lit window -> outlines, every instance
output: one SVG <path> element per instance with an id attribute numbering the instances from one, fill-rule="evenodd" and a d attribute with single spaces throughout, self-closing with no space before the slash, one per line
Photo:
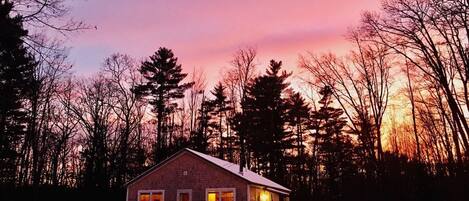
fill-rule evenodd
<path id="1" fill-rule="evenodd" d="M 272 196 L 270 192 L 265 190 L 259 189 L 257 189 L 256 192 L 256 201 L 272 201 Z"/>
<path id="2" fill-rule="evenodd" d="M 218 193 L 216 192 L 212 192 L 208 193 L 208 201 L 218 201 Z"/>
<path id="3" fill-rule="evenodd" d="M 139 201 L 150 201 L 150 193 L 141 193 L 139 199 Z"/>
<path id="4" fill-rule="evenodd" d="M 269 192 L 265 191 L 264 191 L 260 193 L 260 201 L 271 201 L 271 197 Z"/>
<path id="5" fill-rule="evenodd" d="M 208 189 L 207 192 L 207 201 L 234 201 L 235 199 L 235 189 L 233 188 L 219 188 L 215 189 Z"/>
<path id="6" fill-rule="evenodd" d="M 221 201 L 234 201 L 234 193 L 230 191 L 231 192 L 222 192 L 221 197 Z"/>
<path id="7" fill-rule="evenodd" d="M 160 190 L 151 190 L 149 191 L 145 191 L 139 192 L 139 201 L 164 201 L 164 192 Z"/>
<path id="8" fill-rule="evenodd" d="M 163 198 L 162 193 L 152 193 L 151 197 L 151 201 L 163 201 Z"/>

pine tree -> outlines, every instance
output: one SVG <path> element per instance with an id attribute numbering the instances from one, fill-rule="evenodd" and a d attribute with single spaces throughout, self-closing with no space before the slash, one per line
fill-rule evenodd
<path id="1" fill-rule="evenodd" d="M 308 155 L 305 150 L 305 143 L 307 139 L 307 133 L 310 121 L 310 115 L 311 109 L 308 104 L 302 96 L 298 93 L 291 93 L 288 98 L 287 105 L 288 110 L 287 113 L 287 120 L 290 127 L 293 132 L 295 140 L 294 145 L 294 151 L 296 154 L 292 160 L 293 162 L 293 168 L 290 175 L 292 175 L 292 182 L 293 182 L 290 186 L 294 187 L 295 191 L 293 193 L 297 195 L 297 198 L 300 198 L 306 200 L 309 198 L 310 191 L 307 187 L 306 183 L 307 175 L 306 165 L 308 160 Z"/>
<path id="2" fill-rule="evenodd" d="M 339 200 L 342 195 L 340 189 L 340 185 L 346 176 L 352 174 L 354 165 L 353 162 L 353 145 L 350 137 L 343 132 L 343 130 L 347 123 L 346 118 L 343 116 L 344 112 L 342 109 L 332 108 L 332 89 L 328 86 L 326 86 L 318 92 L 323 96 L 319 102 L 321 105 L 320 109 L 312 113 L 312 124 L 315 129 L 313 136 L 318 142 L 320 162 L 324 165 L 325 173 L 325 182 L 327 186 L 327 195 L 331 195 L 330 200 Z"/>
<path id="3" fill-rule="evenodd" d="M 36 63 L 31 55 L 23 45 L 23 38 L 27 35 L 27 31 L 22 26 L 22 16 L 9 17 L 13 7 L 13 4 L 7 1 L 0 1 L 0 95 L 0 183 L 6 184 L 15 182 L 16 168 L 16 161 L 19 154 L 17 150 L 19 141 L 25 133 L 25 124 L 27 120 L 26 116 L 24 103 L 33 79 L 33 74 Z"/>
<path id="4" fill-rule="evenodd" d="M 286 123 L 286 118 L 287 106 L 286 101 L 282 96 L 289 84 L 285 81 L 291 74 L 281 70 L 282 62 L 271 60 L 270 65 L 265 75 L 260 76 L 254 79 L 252 83 L 248 86 L 246 97 L 242 104 L 244 108 L 244 123 L 249 124 L 245 126 L 249 129 L 246 138 L 247 146 L 248 150 L 252 152 L 256 164 L 255 169 L 260 172 L 265 172 L 268 177 L 280 183 L 285 183 L 286 160 L 284 154 L 287 149 L 291 148 L 292 144 L 291 132 L 286 131 L 285 127 Z"/>
<path id="5" fill-rule="evenodd" d="M 211 101 L 209 100 L 204 96 L 203 96 L 199 111 L 198 112 L 198 118 L 197 116 L 198 125 L 194 133 L 191 135 L 193 139 L 191 139 L 191 146 L 196 150 L 203 153 L 208 153 L 210 144 L 211 144 L 210 141 L 214 138 L 212 129 L 211 129 L 209 125 L 210 125 L 212 118 L 211 114 L 209 114 L 213 111 L 213 107 Z"/>
<path id="6" fill-rule="evenodd" d="M 289 124 L 294 131 L 296 143 L 295 146 L 298 159 L 299 159 L 298 164 L 304 164 L 305 147 L 304 143 L 306 139 L 306 131 L 309 124 L 310 111 L 311 109 L 308 104 L 302 96 L 298 93 L 292 93 L 288 98 L 287 107 L 288 109 L 287 116 Z"/>
<path id="7" fill-rule="evenodd" d="M 232 144 L 232 140 L 227 136 L 223 136 L 225 129 L 224 124 L 226 120 L 226 113 L 229 109 L 230 111 L 229 102 L 227 99 L 227 95 L 225 93 L 225 87 L 220 81 L 215 87 L 211 93 L 215 98 L 211 102 L 213 109 L 212 113 L 213 117 L 212 118 L 216 119 L 211 125 L 217 133 L 216 134 L 218 137 L 218 147 L 217 154 L 219 158 L 223 159 L 225 158 L 226 150 L 225 150 L 228 144 Z"/>
<path id="8" fill-rule="evenodd" d="M 347 131 L 352 135 L 356 136 L 357 142 L 357 146 L 355 151 L 357 155 L 357 163 L 365 169 L 367 179 L 373 180 L 377 177 L 378 166 L 377 155 L 375 151 L 375 145 L 376 139 L 374 121 L 371 116 L 367 114 L 365 109 L 365 112 L 357 115 L 353 117 L 352 122 L 355 125 L 351 130 Z"/>
<path id="9" fill-rule="evenodd" d="M 145 97 L 154 108 L 154 111 L 157 115 L 157 130 L 156 143 L 154 147 L 154 162 L 158 162 L 167 157 L 171 153 L 166 153 L 166 143 L 164 139 L 167 139 L 167 133 L 163 132 L 168 130 L 162 127 L 168 110 L 174 104 L 170 103 L 175 99 L 179 99 L 184 97 L 184 91 L 191 87 L 193 84 L 192 82 L 186 83 L 181 83 L 182 81 L 187 75 L 186 73 L 182 73 L 182 69 L 181 65 L 177 63 L 177 59 L 173 54 L 172 50 L 161 47 L 149 60 L 143 62 L 139 70 L 145 79 L 146 82 L 141 85 L 139 85 L 133 90 L 141 97 Z"/>

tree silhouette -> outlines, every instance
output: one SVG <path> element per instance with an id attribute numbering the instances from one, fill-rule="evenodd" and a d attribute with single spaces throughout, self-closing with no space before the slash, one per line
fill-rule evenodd
<path id="1" fill-rule="evenodd" d="M 291 148 L 292 144 L 291 132 L 285 130 L 287 106 L 286 101 L 282 96 L 289 84 L 285 80 L 291 75 L 285 71 L 281 71 L 282 62 L 271 60 L 270 65 L 266 72 L 266 74 L 255 78 L 249 86 L 248 84 L 246 97 L 242 104 L 244 112 L 242 123 L 247 124 L 242 127 L 249 127 L 249 131 L 246 134 L 246 140 L 248 151 L 251 151 L 253 156 L 256 161 L 256 171 L 265 172 L 267 176 L 281 183 L 285 183 L 286 160 L 284 154 L 287 149 Z"/>
<path id="2" fill-rule="evenodd" d="M 326 176 L 325 181 L 327 186 L 325 194 L 332 200 L 338 200 L 342 199 L 342 192 L 340 186 L 346 176 L 352 174 L 354 165 L 353 162 L 353 145 L 350 136 L 344 134 L 343 129 L 347 125 L 346 117 L 343 117 L 344 111 L 341 109 L 333 108 L 332 93 L 333 93 L 331 87 L 325 85 L 319 92 L 322 96 L 320 101 L 321 107 L 312 113 L 312 123 L 316 131 L 313 133 L 313 137 L 318 141 L 319 151 L 319 159 L 324 166 Z"/>
<path id="3" fill-rule="evenodd" d="M 34 59 L 23 45 L 23 37 L 27 36 L 27 31 L 22 28 L 22 16 L 10 17 L 13 4 L 7 1 L 0 1 L 0 92 L 1 96 L 0 101 L 0 183 L 14 183 L 16 174 L 16 162 L 18 155 L 16 147 L 25 133 L 25 129 L 24 125 L 27 121 L 25 110 L 24 102 L 32 83 L 34 68 L 37 65 Z"/>
<path id="4" fill-rule="evenodd" d="M 225 93 L 226 88 L 220 81 L 214 88 L 212 92 L 211 92 L 215 99 L 210 102 L 213 108 L 212 115 L 214 116 L 211 118 L 217 118 L 211 125 L 216 131 L 218 136 L 219 144 L 217 152 L 219 158 L 224 158 L 227 151 L 229 152 L 231 150 L 225 150 L 228 144 L 232 144 L 232 139 L 227 136 L 223 136 L 225 131 L 224 123 L 227 119 L 226 112 L 231 109 L 229 106 L 229 101 L 227 100 L 227 96 Z"/>
<path id="5" fill-rule="evenodd" d="M 184 73 L 183 74 L 181 65 L 177 63 L 177 59 L 173 54 L 172 50 L 162 47 L 153 55 L 148 60 L 143 62 L 139 70 L 145 80 L 145 83 L 138 85 L 134 88 L 134 92 L 140 97 L 144 97 L 148 100 L 149 104 L 154 107 L 153 111 L 157 114 L 157 129 L 156 144 L 154 148 L 154 162 L 158 162 L 168 156 L 164 149 L 167 143 L 165 141 L 167 133 L 162 132 L 168 130 L 163 128 L 163 120 L 164 122 L 168 109 L 172 106 L 171 101 L 175 99 L 179 99 L 184 97 L 184 91 L 191 87 L 193 84 L 192 82 L 186 83 L 181 83 L 183 79 L 188 75 Z"/>
<path id="6" fill-rule="evenodd" d="M 208 153 L 209 143 L 210 140 L 214 138 L 213 134 L 213 130 L 210 128 L 211 118 L 212 120 L 211 112 L 213 112 L 213 107 L 211 101 L 204 96 L 206 95 L 203 95 L 199 110 L 197 119 L 198 121 L 198 125 L 195 131 L 194 130 L 195 133 L 191 135 L 193 139 L 191 139 L 191 145 L 194 149 L 203 153 Z"/>
<path id="7" fill-rule="evenodd" d="M 293 142 L 294 150 L 295 155 L 292 162 L 294 166 L 291 171 L 292 178 L 292 182 L 291 186 L 294 186 L 295 192 L 292 193 L 297 194 L 299 199 L 308 199 L 308 194 L 310 194 L 310 191 L 305 184 L 307 181 L 307 175 L 306 166 L 308 159 L 308 155 L 305 149 L 307 144 L 308 136 L 307 135 L 310 123 L 310 115 L 311 109 L 305 99 L 301 95 L 300 93 L 292 93 L 288 95 L 287 104 L 287 118 L 288 124 L 293 133 L 295 141 Z"/>

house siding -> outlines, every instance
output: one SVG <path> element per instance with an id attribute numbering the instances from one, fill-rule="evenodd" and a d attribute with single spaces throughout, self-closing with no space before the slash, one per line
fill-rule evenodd
<path id="1" fill-rule="evenodd" d="M 192 201 L 206 201 L 205 194 L 207 188 L 236 188 L 236 201 L 247 201 L 247 188 L 248 182 L 226 171 L 215 165 L 188 152 L 182 152 L 181 154 L 170 160 L 155 170 L 135 181 L 128 186 L 128 193 L 127 201 L 137 201 L 138 191 L 141 190 L 164 190 L 164 201 L 176 201 L 177 193 L 177 189 L 192 189 Z M 184 171 L 187 171 L 187 175 L 184 175 Z"/>

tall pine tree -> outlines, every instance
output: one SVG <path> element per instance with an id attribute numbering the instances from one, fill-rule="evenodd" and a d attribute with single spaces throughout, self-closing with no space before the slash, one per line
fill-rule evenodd
<path id="1" fill-rule="evenodd" d="M 354 165 L 353 160 L 354 147 L 349 136 L 344 133 L 343 130 L 347 123 L 346 118 L 343 116 L 344 110 L 332 107 L 333 102 L 332 98 L 332 89 L 328 86 L 324 86 L 319 93 L 323 96 L 319 102 L 321 106 L 320 109 L 312 113 L 312 125 L 315 132 L 312 134 L 319 146 L 318 153 L 319 160 L 324 166 L 324 183 L 326 184 L 325 195 L 329 195 L 328 200 L 338 200 L 342 199 L 344 189 L 341 189 L 341 185 L 347 177 L 353 174 Z"/>
<path id="2" fill-rule="evenodd" d="M 16 168 L 16 162 L 18 155 L 18 143 L 25 133 L 25 124 L 27 120 L 24 106 L 26 97 L 33 78 L 33 74 L 36 63 L 32 55 L 28 53 L 27 49 L 24 47 L 22 38 L 26 36 L 27 32 L 22 26 L 22 16 L 10 17 L 13 4 L 7 1 L 0 1 L 0 95 L 0 183 L 6 184 L 15 182 Z"/>
<path id="3" fill-rule="evenodd" d="M 165 138 L 167 140 L 167 133 L 165 133 L 168 129 L 163 128 L 165 118 L 166 120 L 167 111 L 171 109 L 175 104 L 171 102 L 175 99 L 179 99 L 184 97 L 184 91 L 191 87 L 193 84 L 192 82 L 186 83 L 181 83 L 182 81 L 187 75 L 186 73 L 182 73 L 182 69 L 181 65 L 177 63 L 177 57 L 174 56 L 172 50 L 162 47 L 153 55 L 148 60 L 143 62 L 139 70 L 146 82 L 141 85 L 136 86 L 134 90 L 140 97 L 145 97 L 154 108 L 154 111 L 157 116 L 157 126 L 156 143 L 154 147 L 154 162 L 158 162 L 167 157 L 171 153 L 167 153 Z"/>
<path id="4" fill-rule="evenodd" d="M 246 97 L 242 104 L 244 112 L 245 123 L 249 129 L 246 138 L 248 151 L 252 152 L 254 159 L 254 166 L 257 171 L 265 174 L 270 178 L 281 183 L 285 183 L 286 167 L 285 150 L 291 148 L 292 144 L 291 132 L 288 132 L 285 127 L 287 119 L 286 118 L 287 106 L 286 101 L 282 96 L 289 85 L 286 80 L 291 74 L 281 70 L 282 62 L 271 60 L 270 65 L 265 74 L 254 79 L 247 89 Z"/>
<path id="5" fill-rule="evenodd" d="M 227 151 L 225 149 L 230 146 L 226 146 L 233 143 L 229 136 L 224 136 L 225 130 L 226 112 L 231 109 L 229 106 L 229 102 L 226 94 L 225 93 L 225 87 L 220 81 L 214 88 L 212 92 L 211 92 L 214 98 L 211 102 L 213 109 L 212 113 L 214 121 L 211 125 L 214 129 L 218 138 L 217 154 L 219 158 L 224 159 Z"/>
<path id="6" fill-rule="evenodd" d="M 291 193 L 296 197 L 305 200 L 309 199 L 310 190 L 306 184 L 307 182 L 308 173 L 306 169 L 307 167 L 308 155 L 305 149 L 306 147 L 305 143 L 307 140 L 308 135 L 307 134 L 309 130 L 310 116 L 311 109 L 308 104 L 302 96 L 298 93 L 291 93 L 288 98 L 287 106 L 288 106 L 287 116 L 287 120 L 291 130 L 293 131 L 295 141 L 293 153 L 296 153 L 293 158 L 292 163 L 293 167 L 291 173 L 291 179 L 292 183 L 289 185 L 296 190 Z"/>
<path id="7" fill-rule="evenodd" d="M 214 138 L 212 128 L 211 130 L 210 124 L 212 120 L 211 112 L 213 112 L 213 105 L 210 100 L 205 97 L 205 95 L 203 95 L 199 110 L 198 109 L 198 114 L 197 118 L 198 124 L 196 129 L 192 135 L 191 144 L 192 148 L 200 152 L 204 153 L 208 153 L 209 151 L 210 141 Z"/>

